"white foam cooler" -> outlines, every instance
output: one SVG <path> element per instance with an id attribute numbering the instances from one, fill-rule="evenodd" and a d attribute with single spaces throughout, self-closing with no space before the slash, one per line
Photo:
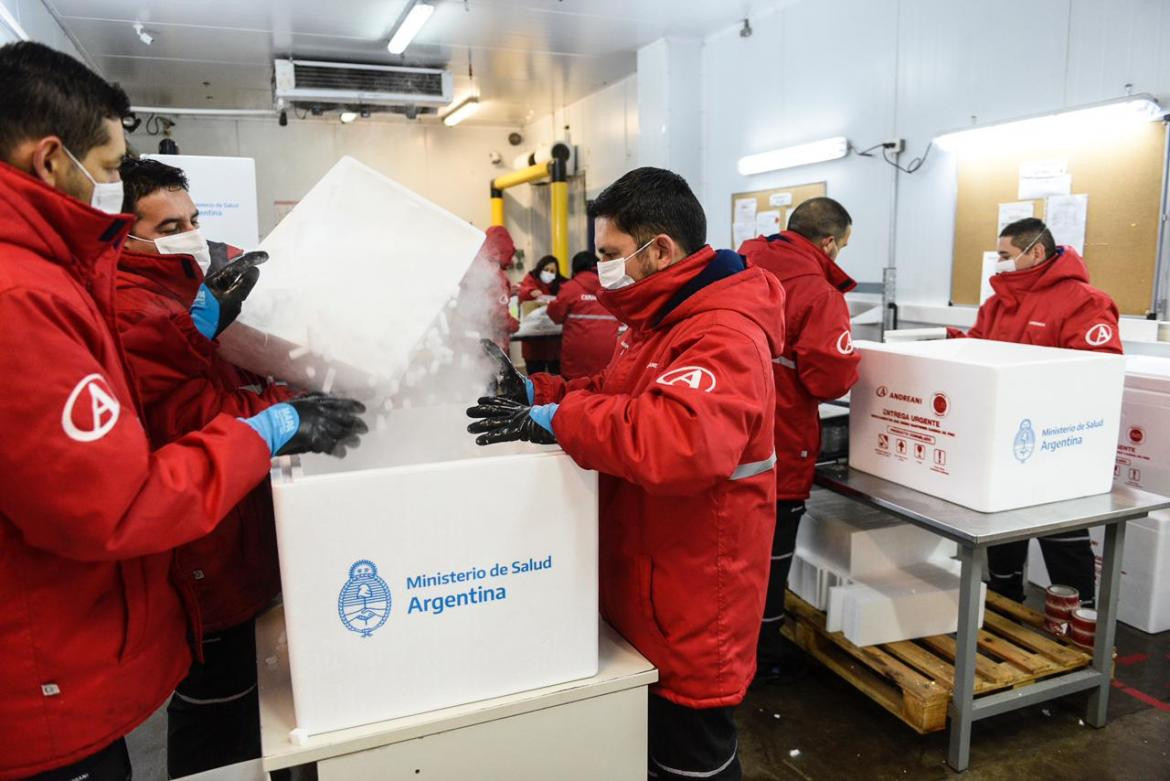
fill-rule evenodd
<path id="1" fill-rule="evenodd" d="M 1119 356 L 974 339 L 956 339 L 900 344 L 854 343 L 861 354 L 860 379 L 851 392 L 850 465 L 860 470 L 981 512 L 996 512 L 1110 491 L 1119 420 L 1125 360 Z"/>
<path id="2" fill-rule="evenodd" d="M 479 448 L 464 431 L 467 421 L 461 406 L 397 410 L 344 461 L 316 455 L 277 464 L 273 487 L 296 726 L 310 735 L 592 676 L 598 667 L 597 548 L 597 474 L 580 469 L 561 450 L 520 444 Z"/>

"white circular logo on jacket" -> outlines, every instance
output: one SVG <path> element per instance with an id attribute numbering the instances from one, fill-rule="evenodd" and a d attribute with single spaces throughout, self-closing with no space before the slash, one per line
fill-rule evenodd
<path id="1" fill-rule="evenodd" d="M 114 397 L 105 378 L 97 372 L 86 376 L 77 384 L 70 394 L 63 410 L 61 421 L 63 429 L 69 438 L 79 442 L 91 442 L 102 438 L 114 428 L 120 415 L 120 404 Z"/>
<path id="2" fill-rule="evenodd" d="M 699 390 L 710 393 L 716 388 L 716 379 L 712 372 L 706 368 L 694 366 L 687 366 L 670 370 L 659 377 L 656 382 L 663 385 L 670 386 L 685 385 L 694 390 Z"/>
<path id="3" fill-rule="evenodd" d="M 1108 324 L 1100 323 L 1093 326 L 1086 332 L 1085 339 L 1088 344 L 1092 346 L 1101 346 L 1110 342 L 1113 337 L 1113 330 Z"/>
<path id="4" fill-rule="evenodd" d="M 843 355 L 848 355 L 853 353 L 854 349 L 850 330 L 845 330 L 838 338 L 836 344 L 836 348 L 839 353 Z"/>

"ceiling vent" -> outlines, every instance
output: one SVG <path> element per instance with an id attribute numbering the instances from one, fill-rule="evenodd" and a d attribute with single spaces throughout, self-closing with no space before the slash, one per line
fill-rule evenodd
<path id="1" fill-rule="evenodd" d="M 287 104 L 302 106 L 318 105 L 327 106 L 415 107 L 419 108 L 447 106 L 452 100 L 453 80 L 450 72 L 438 69 L 302 60 L 274 60 L 274 96 L 278 107 Z"/>

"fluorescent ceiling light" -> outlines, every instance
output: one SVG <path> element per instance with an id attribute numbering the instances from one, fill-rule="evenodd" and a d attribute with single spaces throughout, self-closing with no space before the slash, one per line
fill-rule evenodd
<path id="1" fill-rule="evenodd" d="M 390 54 L 402 54 L 433 13 L 434 4 L 416 1 L 411 6 L 399 23 L 390 40 L 387 47 Z"/>
<path id="2" fill-rule="evenodd" d="M 341 123 L 346 124 L 354 122 L 358 117 L 358 113 L 353 111 L 342 111 L 339 116 Z"/>
<path id="3" fill-rule="evenodd" d="M 476 112 L 479 107 L 479 102 L 477 97 L 470 97 L 462 102 L 452 110 L 442 117 L 443 123 L 448 126 L 454 126 L 466 119 Z"/>
<path id="4" fill-rule="evenodd" d="M 842 158 L 848 153 L 848 140 L 844 137 L 835 137 L 814 142 L 782 148 L 740 158 L 738 162 L 738 170 L 741 175 L 751 175 L 781 169 Z"/>
<path id="5" fill-rule="evenodd" d="M 1113 136 L 1126 128 L 1135 128 L 1162 117 L 1164 111 L 1151 96 L 1141 95 L 1105 103 L 948 133 L 935 138 L 934 143 L 944 150 L 955 152 L 1029 145 L 1050 145 L 1054 143 L 1084 140 L 1103 133 Z"/>

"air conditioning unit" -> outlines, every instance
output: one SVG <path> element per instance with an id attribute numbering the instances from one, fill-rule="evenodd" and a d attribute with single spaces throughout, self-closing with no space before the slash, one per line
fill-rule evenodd
<path id="1" fill-rule="evenodd" d="M 446 106 L 452 101 L 453 81 L 451 72 L 438 69 L 302 60 L 278 59 L 274 61 L 274 96 L 278 107 L 287 104 L 307 106 L 436 107 Z"/>

